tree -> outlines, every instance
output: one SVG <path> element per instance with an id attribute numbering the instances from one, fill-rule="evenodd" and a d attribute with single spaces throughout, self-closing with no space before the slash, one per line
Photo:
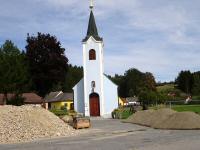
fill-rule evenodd
<path id="1" fill-rule="evenodd" d="M 27 68 L 23 54 L 20 51 L 12 42 L 12 41 L 7 40 L 1 47 L 0 50 L 0 92 L 3 93 L 4 93 L 5 101 L 7 101 L 8 100 L 7 95 L 9 93 L 14 93 L 18 94 L 23 92 L 25 86 L 28 81 L 28 73 Z"/>
<path id="2" fill-rule="evenodd" d="M 144 83 L 144 74 L 138 70 L 134 68 L 131 68 L 133 69 L 128 69 L 130 70 L 126 71 L 125 76 L 126 88 L 127 92 L 126 95 L 129 96 L 137 95 L 139 94 L 141 90 L 145 88 Z"/>
<path id="3" fill-rule="evenodd" d="M 130 97 L 137 96 L 139 95 L 141 91 L 156 91 L 156 84 L 154 76 L 150 73 L 149 72 L 145 73 L 141 72 L 138 70 L 134 68 L 130 68 L 132 69 L 127 70 L 123 76 L 117 75 L 114 76 L 116 77 L 109 77 L 111 80 L 119 86 L 119 96 L 122 97 Z"/>
<path id="4" fill-rule="evenodd" d="M 126 86 L 125 77 L 121 75 L 116 74 L 114 75 L 116 76 L 112 77 L 108 75 L 106 76 L 116 84 L 118 85 L 118 93 L 120 97 L 126 97 Z"/>
<path id="5" fill-rule="evenodd" d="M 200 95 L 200 72 L 197 72 L 193 73 L 193 82 L 194 80 L 192 90 L 192 94 L 196 95 Z"/>
<path id="6" fill-rule="evenodd" d="M 60 91 L 62 90 L 64 92 L 73 92 L 73 88 L 83 77 L 83 67 L 73 66 L 70 64 L 69 64 L 67 73 L 65 77 L 65 81 L 64 82 L 60 82 L 57 84 L 53 86 L 52 91 Z"/>
<path id="7" fill-rule="evenodd" d="M 38 35 L 36 36 L 29 36 L 28 34 L 27 40 L 26 51 L 26 55 L 28 62 L 30 71 L 35 89 L 38 93 L 39 95 L 44 97 L 47 93 L 51 91 L 54 86 L 65 81 L 65 77 L 67 72 L 68 62 L 68 58 L 64 55 L 65 50 L 66 49 L 62 48 L 60 43 L 55 36 L 51 36 L 50 34 L 46 34 L 38 33 Z"/>
<path id="8" fill-rule="evenodd" d="M 156 82 L 154 77 L 152 73 L 148 72 L 146 72 L 145 75 L 145 84 L 146 88 L 150 90 L 151 91 L 156 91 Z"/>
<path id="9" fill-rule="evenodd" d="M 178 76 L 176 80 L 176 81 L 178 88 L 184 92 L 187 92 L 185 93 L 190 94 L 192 89 L 193 83 L 193 77 L 191 72 L 189 71 L 181 71 Z"/>
<path id="10" fill-rule="evenodd" d="M 72 89 L 83 77 L 83 67 L 73 66 L 70 64 L 68 68 L 68 71 L 66 75 L 65 80 L 63 87 L 63 91 L 66 92 L 70 92 L 74 91 Z"/>

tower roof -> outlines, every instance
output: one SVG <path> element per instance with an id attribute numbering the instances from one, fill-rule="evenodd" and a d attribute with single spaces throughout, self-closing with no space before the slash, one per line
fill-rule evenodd
<path id="1" fill-rule="evenodd" d="M 83 42 L 86 42 L 91 36 L 97 41 L 102 41 L 104 40 L 100 37 L 99 37 L 97 28 L 94 15 L 92 10 L 91 9 L 90 15 L 88 27 L 87 34 L 85 38 L 84 37 Z"/>

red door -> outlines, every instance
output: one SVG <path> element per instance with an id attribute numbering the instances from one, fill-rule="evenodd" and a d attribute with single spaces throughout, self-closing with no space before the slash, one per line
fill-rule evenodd
<path id="1" fill-rule="evenodd" d="M 90 116 L 100 116 L 100 111 L 99 98 L 98 94 L 91 94 L 90 99 Z"/>

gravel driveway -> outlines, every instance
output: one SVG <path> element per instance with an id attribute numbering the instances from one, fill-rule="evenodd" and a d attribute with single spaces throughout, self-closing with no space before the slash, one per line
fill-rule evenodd
<path id="1" fill-rule="evenodd" d="M 104 150 L 170 150 L 168 149 L 175 150 L 187 150 L 185 149 L 194 150 L 199 150 L 200 144 L 200 131 L 179 131 L 173 130 L 174 131 L 165 130 L 157 130 L 127 123 L 122 123 L 118 120 L 113 120 L 97 118 L 92 118 L 92 128 L 86 130 L 82 130 L 83 133 L 81 135 L 74 137 L 66 137 L 54 139 L 47 139 L 33 142 L 29 143 L 18 144 L 4 145 L 0 145 L 0 150 L 60 150 Z"/>

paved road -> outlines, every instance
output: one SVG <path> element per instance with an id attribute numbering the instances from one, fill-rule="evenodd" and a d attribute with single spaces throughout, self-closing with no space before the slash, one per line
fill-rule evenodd
<path id="1" fill-rule="evenodd" d="M 92 119 L 92 125 L 93 125 L 91 129 L 89 129 L 89 133 L 85 133 L 80 136 L 72 137 L 61 138 L 46 140 L 37 141 L 29 143 L 20 144 L 4 145 L 0 145 L 0 150 L 81 150 L 140 150 L 196 150 L 200 150 L 200 131 L 178 131 L 156 130 L 131 124 L 122 123 L 118 120 L 110 120 L 96 119 Z"/>

